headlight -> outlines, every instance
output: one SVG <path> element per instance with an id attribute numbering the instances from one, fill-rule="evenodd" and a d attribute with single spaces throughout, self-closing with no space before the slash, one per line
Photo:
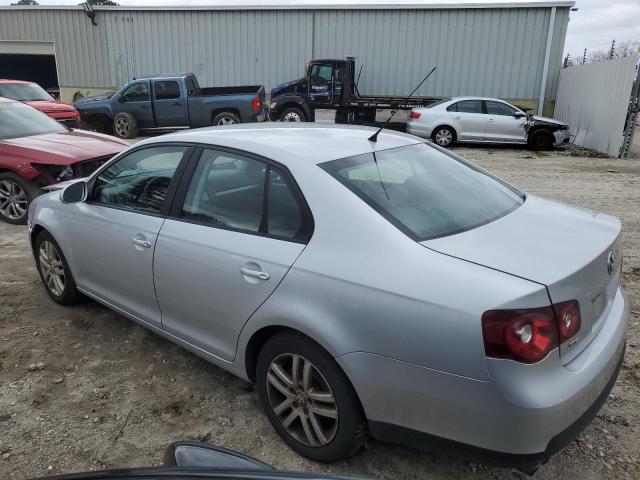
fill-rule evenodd
<path id="1" fill-rule="evenodd" d="M 270 108 L 273 109 L 277 107 L 278 102 L 271 102 L 270 104 Z"/>
<path id="2" fill-rule="evenodd" d="M 63 167 L 56 177 L 57 181 L 63 181 L 68 180 L 73 178 L 73 170 L 70 165 L 68 165 Z"/>

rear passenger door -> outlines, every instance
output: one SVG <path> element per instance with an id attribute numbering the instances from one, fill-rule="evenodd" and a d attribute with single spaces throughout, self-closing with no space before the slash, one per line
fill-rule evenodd
<path id="1" fill-rule="evenodd" d="M 311 234 L 312 220 L 306 204 L 290 174 L 282 167 L 274 163 L 251 155 L 206 147 L 189 165 L 175 199 L 170 217 L 164 222 L 157 241 L 154 262 L 154 278 L 164 329 L 185 341 L 227 361 L 233 360 L 240 331 L 251 315 L 273 292 L 304 248 Z"/>
<path id="2" fill-rule="evenodd" d="M 186 95 L 182 94 L 179 82 L 176 80 L 158 80 L 153 82 L 153 104 L 156 123 L 157 127 L 188 126 Z"/>
<path id="3" fill-rule="evenodd" d="M 483 111 L 481 100 L 468 99 L 470 100 L 462 100 L 451 105 L 446 108 L 452 120 L 453 127 L 456 128 L 457 134 L 459 140 L 476 141 L 482 141 L 485 139 L 487 118 Z"/>

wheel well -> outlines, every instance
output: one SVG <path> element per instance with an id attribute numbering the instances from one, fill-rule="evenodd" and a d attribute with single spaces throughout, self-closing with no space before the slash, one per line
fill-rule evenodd
<path id="1" fill-rule="evenodd" d="M 35 255 L 35 243 L 36 239 L 40 232 L 45 230 L 45 228 L 40 225 L 36 224 L 33 228 L 32 232 L 30 233 L 31 245 L 32 250 L 34 255 Z"/>
<path id="2" fill-rule="evenodd" d="M 235 108 L 222 108 L 214 110 L 211 113 L 211 119 L 212 123 L 216 115 L 217 115 L 224 112 L 228 112 L 236 114 L 239 118 L 241 118 L 239 110 Z"/>
<path id="3" fill-rule="evenodd" d="M 431 137 L 433 138 L 437 130 L 444 127 L 448 128 L 452 131 L 454 138 L 454 142 L 457 138 L 457 132 L 455 128 L 448 124 L 441 124 L 433 128 Z"/>
<path id="4" fill-rule="evenodd" d="M 528 134 L 531 135 L 540 131 L 544 131 L 548 134 L 553 136 L 553 131 L 550 127 L 542 125 L 537 125 L 539 126 L 534 126 L 529 130 Z"/>

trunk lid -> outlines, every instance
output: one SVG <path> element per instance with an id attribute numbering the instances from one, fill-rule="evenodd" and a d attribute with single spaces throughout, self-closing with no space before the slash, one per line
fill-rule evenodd
<path id="1" fill-rule="evenodd" d="M 523 205 L 511 213 L 493 222 L 462 233 L 421 242 L 425 246 L 434 250 L 536 282 L 546 286 L 552 303 L 576 299 L 580 306 L 582 327 L 576 336 L 562 345 L 560 353 L 564 363 L 571 361 L 589 342 L 601 327 L 617 291 L 622 254 L 621 245 L 621 222 L 615 217 L 590 210 L 573 207 L 529 195 Z"/>

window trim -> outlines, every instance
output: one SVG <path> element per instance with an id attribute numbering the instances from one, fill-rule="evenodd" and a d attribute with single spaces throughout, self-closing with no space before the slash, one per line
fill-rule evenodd
<path id="1" fill-rule="evenodd" d="M 245 234 L 268 238 L 306 245 L 312 238 L 315 227 L 314 219 L 310 208 L 297 182 L 287 167 L 278 162 L 263 156 L 235 148 L 210 144 L 195 144 L 193 152 L 181 176 L 180 182 L 173 197 L 167 218 L 176 221 Z M 220 151 L 246 157 L 266 164 L 263 195 L 262 218 L 265 219 L 268 212 L 268 189 L 269 173 L 272 166 L 282 173 L 291 188 L 301 213 L 301 238 L 290 238 L 264 232 L 241 229 L 233 227 L 216 226 L 210 223 L 181 217 L 182 210 L 190 184 L 201 157 L 205 149 Z"/>
<path id="2" fill-rule="evenodd" d="M 166 101 L 174 101 L 182 98 L 182 92 L 180 82 L 176 79 L 163 79 L 161 80 L 157 80 L 153 82 L 153 101 L 159 102 Z M 158 98 L 156 91 L 156 86 L 160 83 L 168 83 L 171 82 L 175 83 L 177 87 L 178 96 L 174 97 L 166 98 Z"/>
<path id="3" fill-rule="evenodd" d="M 451 104 L 446 107 L 446 111 L 452 113 L 475 114 L 480 115 L 487 114 L 486 108 L 484 100 L 472 98 L 466 98 L 468 99 L 459 100 Z M 477 101 L 480 105 L 480 112 L 459 112 L 457 105 L 463 102 L 467 102 L 468 101 Z M 456 110 L 451 110 L 449 109 L 454 106 L 456 106 Z"/>
<path id="4" fill-rule="evenodd" d="M 88 194 L 85 203 L 92 205 L 143 215 L 165 218 L 169 215 L 169 211 L 172 204 L 178 187 L 187 166 L 196 149 L 194 143 L 176 142 L 160 142 L 158 143 L 144 145 L 124 151 L 122 155 L 118 155 L 94 172 L 87 182 L 87 188 Z M 172 178 L 164 200 L 159 213 L 148 212 L 140 211 L 135 209 L 104 203 L 94 201 L 92 197 L 94 192 L 95 184 L 98 177 L 101 173 L 119 161 L 134 153 L 151 148 L 172 147 L 170 146 L 186 147 L 185 151 L 180 161 Z"/>
<path id="5" fill-rule="evenodd" d="M 142 80 L 126 85 L 117 95 L 123 98 L 122 103 L 127 104 L 137 103 L 152 102 L 152 95 L 150 83 L 149 81 Z M 148 97 L 146 100 L 142 100 L 124 101 L 124 93 L 133 86 L 138 84 L 142 84 L 147 86 Z"/>

